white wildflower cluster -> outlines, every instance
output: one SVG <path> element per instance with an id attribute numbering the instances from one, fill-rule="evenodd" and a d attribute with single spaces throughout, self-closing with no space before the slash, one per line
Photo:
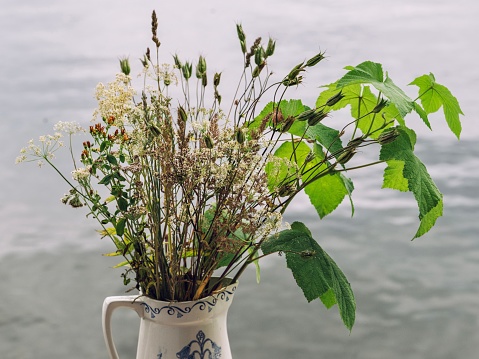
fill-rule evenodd
<path id="1" fill-rule="evenodd" d="M 226 162 L 222 162 L 222 163 L 212 165 L 210 171 L 211 177 L 214 177 L 216 185 L 216 186 L 220 187 L 225 185 L 228 179 L 231 174 L 231 164 Z"/>
<path id="2" fill-rule="evenodd" d="M 93 120 L 95 120 L 99 116 L 117 126 L 122 126 L 127 116 L 136 107 L 133 101 L 133 97 L 136 95 L 136 92 L 130 84 L 130 77 L 121 73 L 116 75 L 116 80 L 106 85 L 99 83 L 96 88 L 96 98 L 98 102 L 98 108 L 94 111 Z"/>
<path id="3" fill-rule="evenodd" d="M 176 75 L 173 71 L 172 65 L 168 64 L 163 64 L 156 68 L 157 74 L 157 75 L 162 82 L 167 86 L 171 84 L 176 85 L 178 85 L 178 79 Z"/>
<path id="4" fill-rule="evenodd" d="M 154 82 L 152 83 L 161 83 L 166 86 L 173 85 L 178 85 L 179 81 L 177 76 L 172 65 L 165 63 L 161 64 L 158 66 L 154 65 L 152 69 L 148 63 L 142 68 L 142 73 L 138 74 L 138 77 L 146 76 L 148 78 Z"/>
<path id="5" fill-rule="evenodd" d="M 259 215 L 262 221 L 262 225 L 258 229 L 256 233 L 257 238 L 264 238 L 269 236 L 280 231 L 290 226 L 286 223 L 287 224 L 283 223 L 283 218 L 280 212 L 268 212 L 258 211 L 258 215 Z"/>
<path id="6" fill-rule="evenodd" d="M 39 166 L 43 165 L 43 159 L 48 161 L 54 158 L 54 152 L 64 145 L 62 141 L 61 142 L 62 134 L 58 132 L 53 135 L 45 135 L 39 136 L 38 145 L 33 139 L 28 142 L 28 146 L 21 149 L 20 154 L 16 159 L 15 163 L 28 162 L 37 161 Z"/>
<path id="7" fill-rule="evenodd" d="M 54 125 L 54 130 L 60 132 L 66 133 L 70 135 L 86 132 L 84 128 L 80 127 L 82 126 L 75 121 L 67 122 L 60 121 Z"/>
<path id="8" fill-rule="evenodd" d="M 210 120 L 205 118 L 195 121 L 191 121 L 191 126 L 194 132 L 197 133 L 207 133 L 209 129 L 210 125 Z"/>
<path id="9" fill-rule="evenodd" d="M 80 181 L 89 178 L 90 174 L 90 169 L 88 168 L 79 168 L 74 170 L 73 170 L 71 174 L 72 174 L 72 178 L 76 181 Z"/>

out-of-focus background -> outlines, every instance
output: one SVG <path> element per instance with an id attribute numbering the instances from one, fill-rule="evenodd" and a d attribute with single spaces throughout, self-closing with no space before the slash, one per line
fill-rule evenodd
<path id="1" fill-rule="evenodd" d="M 150 44 L 150 13 L 157 10 L 163 60 L 170 63 L 172 53 L 195 62 L 200 54 L 206 57 L 209 70 L 223 72 L 221 87 L 225 103 L 231 97 L 243 64 L 234 23 L 242 22 L 250 44 L 256 36 L 271 37 L 277 40 L 276 53 L 268 65 L 281 77 L 299 62 L 325 49 L 329 58 L 307 74 L 305 84 L 288 96 L 302 96 L 313 105 L 320 86 L 343 75 L 342 67 L 370 60 L 383 63 L 391 78 L 402 87 L 420 75 L 431 72 L 457 96 L 464 112 L 462 141 L 458 142 L 437 115 L 433 119 L 434 137 L 418 118 L 409 123 L 424 139 L 417 144 L 418 154 L 444 194 L 445 214 L 429 234 L 411 242 L 418 225 L 416 203 L 410 195 L 380 189 L 382 167 L 354 173 L 356 213 L 352 219 L 347 202 L 326 220 L 318 221 L 307 201 L 298 201 L 287 220 L 300 218 L 314 230 L 314 235 L 344 271 L 351 282 L 357 298 L 357 322 L 351 333 L 342 325 L 336 307 L 328 311 L 318 302 L 306 303 L 284 263 L 284 258 L 270 258 L 263 262 L 261 284 L 257 286 L 253 269 L 244 276 L 229 315 L 230 339 L 234 358 L 268 358 L 443 359 L 476 357 L 479 347 L 479 194 L 479 128 L 476 123 L 479 72 L 477 64 L 479 3 L 471 0 L 390 0 L 339 1 L 305 0 L 229 2 L 225 1 L 73 0 L 0 0 L 0 266 L 0 357 L 4 359 L 35 358 L 107 358 L 101 331 L 101 305 L 104 297 L 123 293 L 119 270 L 110 269 L 117 261 L 100 255 L 112 250 L 112 245 L 96 235 L 94 221 L 84 219 L 84 213 L 65 207 L 58 200 L 68 189 L 49 167 L 38 169 L 34 164 L 13 165 L 20 148 L 37 135 L 50 133 L 56 121 L 77 121 L 88 127 L 95 104 L 93 96 L 95 84 L 112 80 L 121 56 L 130 56 L 134 73 L 141 71 L 137 60 Z M 115 319 L 115 334 L 122 358 L 134 358 L 138 321 L 133 312 L 117 312 Z M 68 157 L 59 156 L 59 166 L 68 169 Z M 410 97 L 416 97 L 415 88 L 411 88 Z"/>

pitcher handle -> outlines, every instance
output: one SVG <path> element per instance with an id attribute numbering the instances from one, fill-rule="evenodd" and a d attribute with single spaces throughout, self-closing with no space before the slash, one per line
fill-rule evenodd
<path id="1" fill-rule="evenodd" d="M 135 301 L 135 299 L 138 299 L 138 295 L 133 295 L 131 296 L 112 296 L 105 298 L 103 305 L 102 314 L 102 321 L 103 333 L 108 352 L 111 359 L 119 359 L 117 351 L 113 341 L 111 329 L 111 320 L 112 314 L 114 310 L 120 307 L 128 308 L 133 310 L 137 313 L 140 318 L 143 316 L 143 309 L 141 305 L 141 301 Z"/>

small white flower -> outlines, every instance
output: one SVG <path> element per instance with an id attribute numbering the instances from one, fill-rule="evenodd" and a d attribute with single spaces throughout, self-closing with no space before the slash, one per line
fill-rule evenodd
<path id="1" fill-rule="evenodd" d="M 85 131 L 76 121 L 67 122 L 60 121 L 54 125 L 54 130 L 57 131 L 67 133 L 71 135 L 74 134 L 80 133 Z M 57 135 L 58 133 L 54 134 Z"/>
<path id="2" fill-rule="evenodd" d="M 23 155 L 18 156 L 15 161 L 16 164 L 24 162 L 27 160 L 27 156 L 25 154 L 21 154 Z"/>
<path id="3" fill-rule="evenodd" d="M 89 169 L 85 168 L 79 168 L 72 171 L 72 178 L 77 181 L 88 178 L 90 176 L 90 172 Z"/>
<path id="4" fill-rule="evenodd" d="M 98 102 L 98 108 L 94 111 L 93 120 L 95 120 L 99 116 L 102 118 L 113 121 L 112 124 L 119 126 L 123 125 L 127 115 L 133 111 L 135 107 L 133 96 L 137 93 L 130 85 L 130 77 L 123 74 L 117 74 L 115 80 L 106 86 L 101 83 L 96 86 L 96 98 Z"/>

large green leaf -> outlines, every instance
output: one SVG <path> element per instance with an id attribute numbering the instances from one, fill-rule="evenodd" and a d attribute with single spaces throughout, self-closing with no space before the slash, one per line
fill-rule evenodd
<path id="1" fill-rule="evenodd" d="M 398 114 L 396 109 L 392 107 L 394 105 L 387 106 L 382 110 L 382 114 L 376 113 L 371 113 L 378 103 L 378 99 L 376 95 L 372 93 L 369 86 L 364 86 L 357 95 L 355 100 L 351 101 L 351 115 L 354 117 L 359 118 L 358 123 L 358 128 L 365 134 L 373 133 L 369 137 L 376 138 L 380 135 L 377 130 L 384 127 L 385 122 L 397 117 Z"/>
<path id="2" fill-rule="evenodd" d="M 397 127 L 400 135 L 394 142 L 383 145 L 380 152 L 380 159 L 388 162 L 388 167 L 385 172 L 384 182 L 383 186 L 405 191 L 407 182 L 407 189 L 413 193 L 418 204 L 419 210 L 420 227 L 416 233 L 414 238 L 419 237 L 429 231 L 434 225 L 438 217 L 442 216 L 443 201 L 443 197 L 428 173 L 425 166 L 414 154 L 415 134 L 412 130 L 401 127 Z"/>
<path id="3" fill-rule="evenodd" d="M 446 121 L 451 131 L 459 138 L 462 128 L 459 115 L 464 115 L 457 100 L 446 87 L 437 83 L 433 74 L 431 72 L 430 74 L 421 76 L 415 79 L 410 85 L 415 85 L 419 87 L 419 97 L 424 110 L 426 114 L 437 112 L 442 105 Z"/>
<path id="4" fill-rule="evenodd" d="M 366 61 L 353 68 L 340 79 L 337 84 L 338 88 L 354 84 L 370 84 L 383 93 L 395 106 L 402 118 L 413 110 L 413 101 L 397 86 L 394 83 L 387 75 L 385 77 L 383 71 L 381 64 L 368 61 Z"/>
<path id="5" fill-rule="evenodd" d="M 344 88 L 338 88 L 337 82 L 322 87 L 326 89 L 321 91 L 321 92 L 317 99 L 316 103 L 316 107 L 320 108 L 324 106 L 330 98 L 336 95 L 341 92 L 344 97 L 338 102 L 332 106 L 329 106 L 325 109 L 328 111 L 336 111 L 341 109 L 352 103 L 350 102 L 356 98 L 357 98 L 356 94 L 360 92 L 360 85 L 350 85 L 346 91 Z"/>
<path id="6" fill-rule="evenodd" d="M 342 142 L 340 138 L 340 132 L 337 130 L 324 125 L 319 123 L 314 126 L 309 126 L 306 132 L 306 138 L 313 139 L 320 143 L 326 151 L 332 154 L 340 153 L 343 147 Z M 304 121 L 300 123 L 305 123 Z"/>
<path id="7" fill-rule="evenodd" d="M 331 95 L 337 93 L 340 89 L 345 98 L 330 108 L 331 111 L 339 110 L 349 105 L 352 117 L 358 119 L 357 127 L 365 134 L 373 132 L 371 136 L 373 138 L 379 137 L 379 132 L 374 132 L 377 129 L 383 126 L 386 121 L 391 122 L 396 119 L 399 124 L 404 125 L 404 120 L 397 108 L 392 102 L 387 106 L 381 110 L 381 113 L 371 113 L 378 103 L 378 97 L 371 91 L 370 87 L 359 84 L 352 84 L 339 88 L 334 83 L 329 85 L 327 89 L 322 92 L 317 99 L 316 106 L 320 106 L 324 104 Z"/>
<path id="8" fill-rule="evenodd" d="M 321 218 L 334 211 L 343 200 L 345 196 L 350 194 L 351 185 L 345 182 L 341 174 L 337 172 L 321 176 L 317 175 L 323 172 L 328 172 L 328 165 L 322 162 L 323 158 L 317 154 L 314 158 L 305 164 L 306 159 L 311 152 L 311 148 L 304 142 L 294 142 L 286 141 L 275 151 L 274 155 L 277 159 L 271 161 L 267 164 L 265 169 L 268 179 L 268 187 L 271 192 L 275 192 L 284 185 L 293 184 L 301 178 L 303 184 L 307 184 L 305 187 L 305 192 Z M 320 177 L 313 181 L 316 176 Z"/>
<path id="9" fill-rule="evenodd" d="M 351 287 L 344 274 L 330 257 L 311 236 L 309 230 L 301 230 L 301 227 L 297 226 L 294 229 L 283 231 L 278 234 L 273 236 L 263 243 L 261 247 L 264 254 L 268 254 L 276 252 L 281 252 L 285 253 L 287 265 L 291 270 L 294 277 L 298 285 L 302 290 L 308 302 L 320 298 L 327 308 L 337 303 L 340 315 L 346 327 L 351 330 L 355 320 L 355 311 L 356 307 L 353 293 Z"/>
<path id="10" fill-rule="evenodd" d="M 350 194 L 347 186 L 343 178 L 339 172 L 325 175 L 308 184 L 305 188 L 305 192 L 308 196 L 312 205 L 314 206 L 321 219 L 335 210 L 343 200 L 345 196 Z M 318 164 L 318 160 L 316 158 L 307 165 L 312 166 Z M 324 164 L 318 167 L 318 171 L 326 170 L 326 165 Z M 306 181 L 307 175 L 303 175 L 303 181 Z"/>
<path id="11" fill-rule="evenodd" d="M 341 174 L 341 172 L 331 171 L 329 163 L 324 161 L 324 155 L 320 146 L 315 143 L 314 148 L 315 157 L 306 164 L 302 173 L 302 179 L 305 193 L 308 195 L 311 203 L 315 208 L 320 218 L 322 218 L 334 211 L 343 200 L 346 195 L 349 195 L 352 205 L 351 194 L 354 187 L 351 180 Z"/>
<path id="12" fill-rule="evenodd" d="M 404 165 L 405 165 L 404 161 L 392 160 L 387 161 L 388 167 L 385 169 L 384 174 L 383 188 L 388 188 L 398 190 L 404 192 L 408 191 L 409 187 L 407 179 L 403 177 Z"/>

